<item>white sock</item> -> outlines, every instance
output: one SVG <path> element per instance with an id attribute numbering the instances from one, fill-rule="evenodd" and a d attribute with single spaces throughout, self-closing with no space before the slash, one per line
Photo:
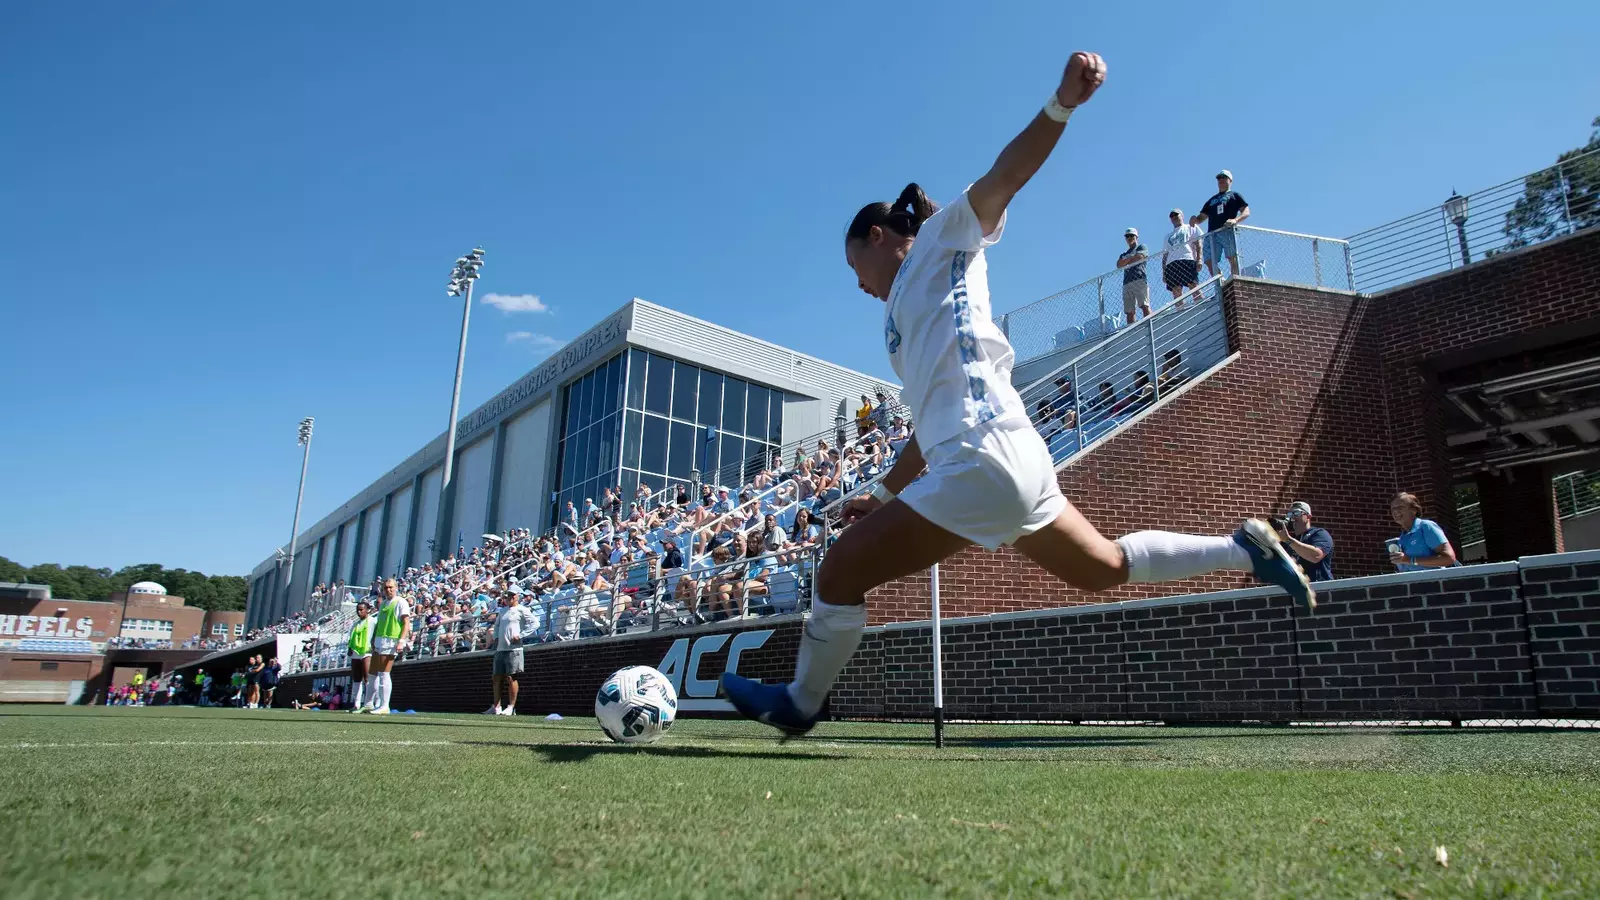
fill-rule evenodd
<path id="1" fill-rule="evenodd" d="M 379 673 L 379 689 L 378 704 L 379 708 L 389 708 L 390 696 L 392 688 L 391 673 L 387 672 Z"/>
<path id="2" fill-rule="evenodd" d="M 1118 538 L 1116 542 L 1123 550 L 1129 565 L 1129 583 L 1148 583 L 1178 580 L 1224 569 L 1251 571 L 1252 562 L 1248 552 L 1231 537 L 1201 536 L 1159 531 L 1141 531 Z"/>
<path id="3" fill-rule="evenodd" d="M 358 682 L 353 685 L 351 709 L 359 709 L 362 703 L 364 684 L 363 682 Z"/>
<path id="4" fill-rule="evenodd" d="M 803 631 L 802 642 L 796 666 L 795 681 L 788 686 L 790 696 L 799 711 L 807 717 L 816 715 L 840 673 L 859 645 L 866 620 L 865 604 L 837 605 L 827 603 L 818 598 Z"/>

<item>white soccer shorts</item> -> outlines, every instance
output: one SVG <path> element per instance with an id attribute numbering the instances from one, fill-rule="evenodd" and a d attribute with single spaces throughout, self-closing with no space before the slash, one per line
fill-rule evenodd
<path id="1" fill-rule="evenodd" d="M 991 551 L 1047 526 L 1065 509 L 1067 502 L 1057 484 L 1054 466 L 1048 447 L 1027 419 L 1017 418 L 979 426 L 930 448 L 921 448 L 929 469 L 898 496 L 914 511 L 943 528 Z"/>

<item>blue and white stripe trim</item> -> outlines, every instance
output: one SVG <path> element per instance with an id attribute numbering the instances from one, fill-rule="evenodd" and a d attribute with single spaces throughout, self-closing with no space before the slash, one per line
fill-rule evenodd
<path id="1" fill-rule="evenodd" d="M 972 256 L 968 251 L 958 251 L 953 254 L 951 273 L 951 296 L 959 356 L 967 382 L 967 393 L 972 413 L 976 418 L 975 424 L 983 424 L 996 418 L 997 413 L 988 397 L 987 387 L 983 379 L 974 375 L 969 367 L 978 362 L 979 354 L 967 288 L 966 275 Z"/>

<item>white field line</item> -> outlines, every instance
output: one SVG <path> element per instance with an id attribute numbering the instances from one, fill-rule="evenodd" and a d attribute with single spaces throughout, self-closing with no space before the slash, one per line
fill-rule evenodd
<path id="1" fill-rule="evenodd" d="M 341 746 L 444 746 L 458 742 L 440 740 L 432 741 L 404 740 L 352 740 L 299 739 L 295 740 L 235 740 L 201 741 L 174 740 L 166 741 L 112 741 L 90 742 L 22 742 L 0 745 L 2 750 L 106 748 L 122 748 L 142 746 L 157 747 L 272 747 L 276 746 L 289 747 L 336 745 Z"/>

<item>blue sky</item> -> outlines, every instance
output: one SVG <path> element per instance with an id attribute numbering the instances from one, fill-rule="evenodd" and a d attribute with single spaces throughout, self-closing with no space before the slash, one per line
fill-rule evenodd
<path id="1" fill-rule="evenodd" d="M 1097 49 L 1109 61 L 1108 85 L 1074 120 L 1054 158 L 1013 205 L 1005 242 L 991 252 L 991 285 L 999 310 L 1034 300 L 1111 267 L 1127 225 L 1158 232 L 1171 205 L 1192 209 L 1213 191 L 1212 172 L 1231 167 L 1259 225 L 1341 236 L 1541 166 L 1585 139 L 1600 102 L 1592 53 L 1600 6 L 1431 3 L 1207 4 L 1081 9 L 1082 4 L 598 4 L 446 4 L 107 4 L 8 4 L 0 9 L 0 100 L 10 133 L 0 145 L 0 317 L 7 340 L 0 384 L 8 426 L 0 448 L 0 554 L 22 561 L 117 565 L 147 561 L 241 575 L 287 538 L 298 471 L 295 422 L 314 414 L 317 428 L 302 524 L 310 524 L 445 428 L 460 309 L 442 290 L 453 258 L 479 242 L 489 251 L 480 293 L 537 297 L 542 311 L 475 307 L 463 399 L 467 411 L 635 295 L 884 377 L 877 304 L 859 292 L 842 259 L 841 230 L 855 210 L 916 180 L 942 200 L 978 176 L 1047 97 L 1070 50 Z"/>

